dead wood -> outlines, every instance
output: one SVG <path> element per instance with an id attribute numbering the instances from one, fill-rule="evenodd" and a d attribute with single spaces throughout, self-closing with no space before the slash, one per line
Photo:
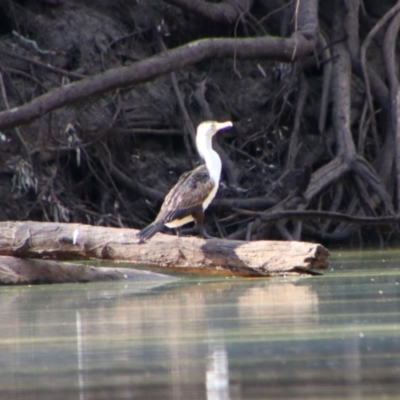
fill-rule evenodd
<path id="1" fill-rule="evenodd" d="M 393 153 L 395 156 L 395 179 L 397 190 L 396 209 L 400 209 L 400 163 L 399 159 L 400 155 L 400 84 L 397 76 L 396 49 L 396 43 L 400 26 L 400 13 L 398 10 L 397 13 L 393 18 L 386 32 L 385 39 L 383 45 L 383 52 L 386 68 L 387 77 L 389 82 L 391 101 L 391 125 L 391 135 L 395 144 L 395 152 Z"/>
<path id="2" fill-rule="evenodd" d="M 28 221 L 24 222 L 0 222 L 0 255 L 24 258 L 81 259 L 96 259 L 128 262 L 140 265 L 192 273 L 222 275 L 253 276 L 273 276 L 291 274 L 308 273 L 312 274 L 316 270 L 327 268 L 329 252 L 321 245 L 303 242 L 260 241 L 248 242 L 215 239 L 207 240 L 191 237 L 180 238 L 169 235 L 158 234 L 149 242 L 139 245 L 135 230 L 98 227 L 78 224 L 43 223 Z"/>
<path id="3" fill-rule="evenodd" d="M 370 84 L 369 75 L 367 71 L 366 52 L 373 38 L 382 27 L 400 10 L 400 3 L 398 3 L 394 6 L 383 16 L 369 33 L 366 38 L 360 50 L 360 60 L 365 82 L 366 92 L 369 107 L 372 118 L 372 127 L 375 131 L 375 135 L 377 135 L 377 126 L 375 118 L 370 88 Z"/>
<path id="4" fill-rule="evenodd" d="M 321 134 L 325 131 L 327 113 L 328 109 L 329 93 L 331 86 L 331 78 L 332 64 L 330 63 L 331 55 L 330 49 L 327 46 L 327 42 L 325 37 L 323 33 L 319 33 L 318 38 L 318 44 L 321 48 L 321 52 L 323 63 L 323 82 L 321 102 L 318 127 Z"/>
<path id="5" fill-rule="evenodd" d="M 53 90 L 21 106 L 0 113 L 0 130 L 9 129 L 19 125 L 26 124 L 43 115 L 56 109 L 86 98 L 90 96 L 98 95 L 114 89 L 148 81 L 170 72 L 193 64 L 212 57 L 217 58 L 229 57 L 244 58 L 261 58 L 274 60 L 291 61 L 303 57 L 313 51 L 315 44 L 300 33 L 291 38 L 262 37 L 253 39 L 208 39 L 198 40 L 161 54 L 137 62 L 130 66 L 111 69 L 103 73 Z"/>
<path id="6" fill-rule="evenodd" d="M 356 225 L 382 226 L 389 225 L 397 225 L 400 221 L 400 215 L 373 217 L 367 217 L 357 216 L 331 211 L 294 210 L 277 210 L 262 212 L 240 209 L 233 209 L 243 215 L 260 217 L 263 221 L 270 221 L 291 218 L 295 218 L 300 220 L 315 219 L 328 219 L 334 221 L 344 222 Z"/>
<path id="7" fill-rule="evenodd" d="M 137 270 L 126 268 L 102 267 L 96 267 L 84 264 L 79 264 L 67 262 L 63 262 L 25 258 L 24 259 L 10 256 L 0 256 L 0 285 L 50 284 L 57 283 L 79 283 L 109 281 L 128 281 L 157 280 L 172 281 L 178 279 L 176 278 L 148 271 Z"/>

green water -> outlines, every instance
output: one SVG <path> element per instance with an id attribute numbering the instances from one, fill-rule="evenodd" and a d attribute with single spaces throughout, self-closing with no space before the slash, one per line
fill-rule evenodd
<path id="1" fill-rule="evenodd" d="M 206 399 L 210 400 L 247 399 L 339 399 L 400 399 L 400 252 L 387 252 L 334 253 L 331 263 L 332 270 L 319 277 L 264 279 L 209 279 L 190 277 L 173 283 L 153 282 L 51 285 L 30 287 L 0 287 L 0 399 Z"/>

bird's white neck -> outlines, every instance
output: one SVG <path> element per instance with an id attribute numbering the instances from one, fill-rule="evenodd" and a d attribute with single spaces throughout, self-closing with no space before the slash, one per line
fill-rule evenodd
<path id="1" fill-rule="evenodd" d="M 219 155 L 213 150 L 212 145 L 212 137 L 205 135 L 197 135 L 196 139 L 196 143 L 198 151 L 200 155 L 204 160 L 207 168 L 211 177 L 214 181 L 217 186 L 218 186 L 220 178 L 221 172 L 221 161 Z"/>

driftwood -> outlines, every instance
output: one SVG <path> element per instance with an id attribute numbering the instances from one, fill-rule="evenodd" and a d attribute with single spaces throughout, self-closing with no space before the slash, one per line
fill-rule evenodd
<path id="1" fill-rule="evenodd" d="M 139 245 L 135 236 L 137 230 L 100 227 L 78 224 L 46 223 L 27 221 L 25 222 L 0 222 L 0 255 L 24 258 L 38 258 L 63 260 L 68 259 L 95 259 L 127 262 L 144 266 L 163 268 L 177 271 L 204 274 L 250 276 L 273 276 L 291 274 L 309 273 L 313 274 L 315 270 L 326 269 L 329 252 L 322 245 L 302 242 L 262 241 L 249 242 L 217 239 L 206 240 L 194 237 L 178 237 L 170 235 L 158 234 L 147 243 Z"/>

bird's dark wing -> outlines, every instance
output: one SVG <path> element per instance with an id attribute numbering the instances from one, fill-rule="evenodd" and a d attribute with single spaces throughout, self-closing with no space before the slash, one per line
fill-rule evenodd
<path id="1" fill-rule="evenodd" d="M 204 201 L 215 186 L 215 182 L 211 178 L 205 165 L 201 165 L 193 170 L 185 173 L 181 176 L 179 180 L 166 196 L 158 216 L 157 220 L 161 219 L 166 222 L 172 221 L 175 219 L 180 219 L 192 213 L 194 209 L 195 209 L 202 205 Z"/>

